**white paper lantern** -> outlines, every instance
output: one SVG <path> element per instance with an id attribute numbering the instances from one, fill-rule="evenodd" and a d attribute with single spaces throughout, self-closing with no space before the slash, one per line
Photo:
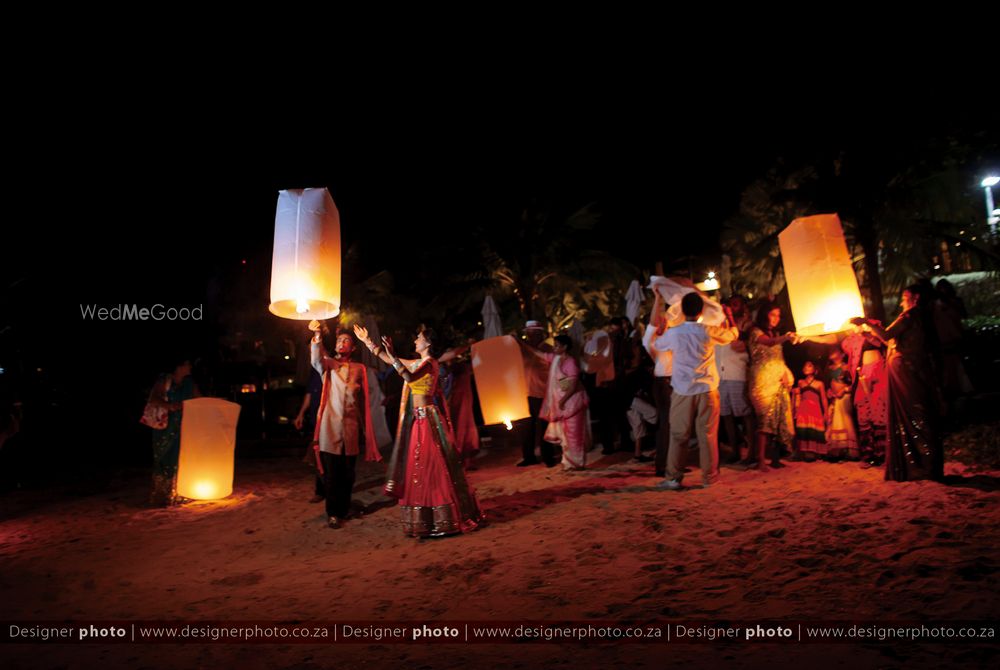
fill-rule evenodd
<path id="1" fill-rule="evenodd" d="M 818 335 L 843 331 L 851 327 L 850 318 L 864 316 L 862 299 L 839 217 L 835 214 L 825 214 L 796 219 L 778 235 L 782 260 L 796 332 L 803 336 Z"/>
<path id="2" fill-rule="evenodd" d="M 528 391 L 525 376 L 523 356 L 519 345 L 510 335 L 486 339 L 472 345 L 472 363 L 479 400 L 485 424 L 505 424 L 510 430 L 512 422 L 530 416 L 527 400 Z"/>
<path id="3" fill-rule="evenodd" d="M 211 500 L 224 498 L 232 494 L 236 427 L 241 405 L 217 398 L 197 398 L 184 401 L 183 405 L 181 427 L 181 440 L 177 478 L 177 494 L 183 497 L 200 500 Z"/>
<path id="4" fill-rule="evenodd" d="M 308 188 L 280 191 L 276 210 L 269 311 L 280 317 L 299 320 L 321 320 L 336 317 L 340 313 L 341 290 L 341 250 L 339 213 L 333 200 L 326 188 Z"/>

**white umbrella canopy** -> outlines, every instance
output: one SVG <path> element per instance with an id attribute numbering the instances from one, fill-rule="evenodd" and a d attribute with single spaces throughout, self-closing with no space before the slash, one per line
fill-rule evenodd
<path id="1" fill-rule="evenodd" d="M 639 314 L 644 297 L 640 284 L 637 280 L 633 280 L 630 284 L 625 296 L 626 304 L 626 315 L 630 323 L 634 328 L 635 321 Z"/>
<path id="2" fill-rule="evenodd" d="M 495 302 L 491 295 L 486 295 L 481 312 L 483 319 L 484 335 L 484 339 L 502 336 L 503 332 L 500 316 Z"/>

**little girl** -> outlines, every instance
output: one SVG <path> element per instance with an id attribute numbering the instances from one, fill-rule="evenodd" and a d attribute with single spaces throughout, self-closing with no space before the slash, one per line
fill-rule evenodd
<path id="1" fill-rule="evenodd" d="M 818 456 L 826 455 L 828 447 L 825 439 L 827 406 L 826 391 L 823 382 L 815 378 L 815 365 L 807 360 L 802 369 L 803 376 L 792 391 L 795 428 L 795 439 L 796 457 L 808 461 L 813 461 Z"/>
<path id="2" fill-rule="evenodd" d="M 852 380 L 850 372 L 845 367 L 845 356 L 839 348 L 830 354 L 828 373 L 829 386 L 828 395 L 830 400 L 827 421 L 828 430 L 827 439 L 829 456 L 836 458 L 847 458 L 851 460 L 858 460 L 860 456 L 857 434 L 854 424 L 852 394 Z"/>

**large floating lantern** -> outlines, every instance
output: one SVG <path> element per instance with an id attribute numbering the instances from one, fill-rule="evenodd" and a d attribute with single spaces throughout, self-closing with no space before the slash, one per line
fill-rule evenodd
<path id="1" fill-rule="evenodd" d="M 301 320 L 323 320 L 337 316 L 340 311 L 341 289 L 341 248 L 339 214 L 331 195 L 325 188 L 280 190 L 276 210 L 269 311 L 280 317 Z"/>
<path id="2" fill-rule="evenodd" d="M 528 392 L 525 376 L 523 355 L 520 346 L 512 336 L 499 336 L 474 343 L 472 347 L 472 363 L 479 400 L 485 424 L 505 424 L 508 430 L 512 429 L 512 422 L 530 416 L 527 400 Z"/>
<path id="3" fill-rule="evenodd" d="M 181 440 L 177 478 L 177 494 L 183 497 L 199 500 L 213 500 L 227 497 L 232 493 L 233 485 L 235 437 L 240 405 L 217 398 L 198 398 L 184 401 L 181 425 Z"/>
<path id="4" fill-rule="evenodd" d="M 779 244 L 796 332 L 802 336 L 818 335 L 843 331 L 851 327 L 850 318 L 864 316 L 862 299 L 839 217 L 835 213 L 797 218 L 778 235 Z"/>

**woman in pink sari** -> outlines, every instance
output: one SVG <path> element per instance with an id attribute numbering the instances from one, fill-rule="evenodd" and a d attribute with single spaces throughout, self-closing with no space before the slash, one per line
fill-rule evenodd
<path id="1" fill-rule="evenodd" d="M 571 354 L 572 341 L 567 335 L 559 335 L 554 338 L 553 353 L 547 353 L 525 348 L 549 363 L 549 375 L 540 415 L 549 424 L 544 436 L 545 441 L 561 445 L 563 471 L 578 470 L 585 468 L 585 456 L 590 443 L 589 414 L 587 410 L 589 402 L 580 380 L 580 365 Z"/>

